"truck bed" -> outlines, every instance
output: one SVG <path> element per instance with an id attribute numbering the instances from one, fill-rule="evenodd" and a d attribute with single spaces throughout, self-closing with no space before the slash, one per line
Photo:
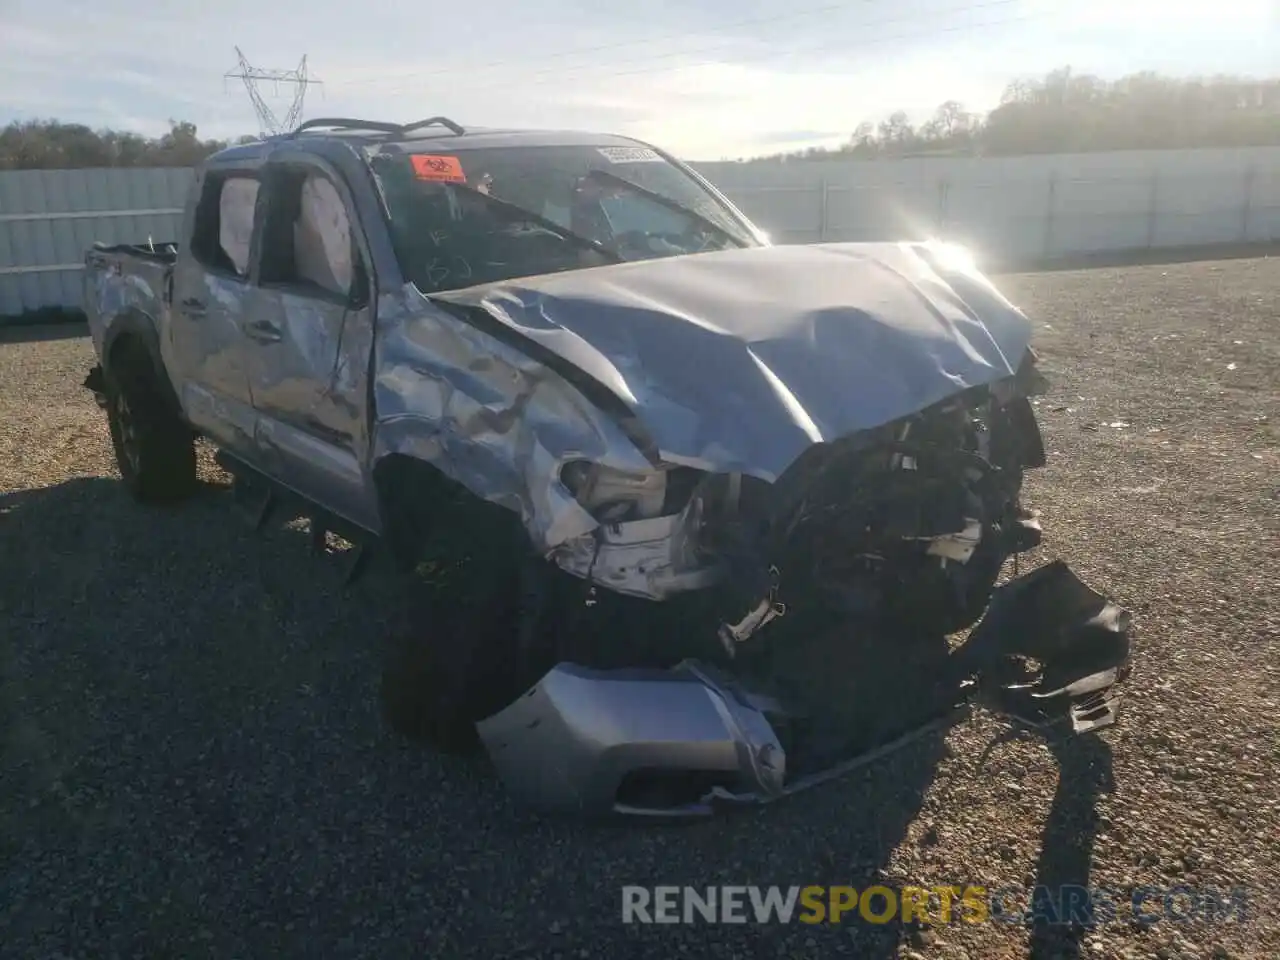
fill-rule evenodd
<path id="1" fill-rule="evenodd" d="M 143 245 L 124 244 L 110 245 L 96 244 L 86 253 L 83 283 L 83 304 L 94 346 L 100 357 L 107 333 L 107 318 L 117 318 L 127 313 L 140 315 L 158 329 L 163 321 L 172 270 L 177 260 L 178 250 L 176 243 L 151 244 Z"/>
<path id="2" fill-rule="evenodd" d="M 158 244 L 122 244 L 108 245 L 96 242 L 90 249 L 89 254 L 97 253 L 104 254 L 123 254 L 157 263 L 172 264 L 176 262 L 178 250 L 177 244 L 173 242 L 165 242 Z"/>

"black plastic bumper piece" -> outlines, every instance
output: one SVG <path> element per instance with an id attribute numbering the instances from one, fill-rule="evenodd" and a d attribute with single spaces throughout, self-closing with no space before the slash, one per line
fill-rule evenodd
<path id="1" fill-rule="evenodd" d="M 984 699 L 997 709 L 1038 725 L 1069 719 L 1074 732 L 1081 733 L 1110 725 L 1115 720 L 1119 697 L 1118 687 L 1129 675 L 1131 615 L 1127 611 L 1086 585 L 1062 561 L 1054 561 L 998 588 L 987 611 L 957 655 L 964 671 L 976 676 Z M 1029 658 L 1039 663 L 1039 674 L 1024 683 L 1009 680 Z"/>

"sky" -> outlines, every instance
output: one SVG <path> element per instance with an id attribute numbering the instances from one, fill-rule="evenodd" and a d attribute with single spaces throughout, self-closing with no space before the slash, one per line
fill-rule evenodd
<path id="1" fill-rule="evenodd" d="M 52 118 L 155 135 L 165 132 L 168 119 L 194 121 L 202 137 L 226 138 L 260 131 L 244 85 L 223 75 L 237 68 L 237 44 L 254 66 L 291 70 L 305 53 L 310 76 L 323 82 L 308 89 L 303 117 L 342 116 L 404 121 L 440 114 L 477 126 L 526 126 L 599 130 L 641 137 L 694 161 L 734 158 L 843 142 L 862 120 L 877 121 L 900 108 L 918 123 L 951 98 L 978 112 L 994 108 L 1008 82 L 1064 66 L 1110 78 L 1146 69 L 1171 74 L 1280 75 L 1280 0 L 787 0 L 651 0 L 642 4 L 588 0 L 478 0 L 430 5 L 399 0 L 65 0 L 0 0 L 0 121 Z M 266 84 L 262 95 L 279 115 L 287 111 L 292 88 Z"/>

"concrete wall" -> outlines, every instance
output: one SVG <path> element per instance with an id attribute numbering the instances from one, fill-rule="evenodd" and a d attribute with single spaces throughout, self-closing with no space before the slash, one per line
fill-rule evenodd
<path id="1" fill-rule="evenodd" d="M 705 163 L 696 165 L 780 243 L 944 237 L 970 244 L 982 260 L 1031 262 L 1089 253 L 1280 240 L 1280 147 L 1221 150 L 1151 151 L 982 159 L 958 158 L 863 162 L 853 161 L 742 163 Z M 182 207 L 192 172 L 185 169 L 0 172 L 0 317 L 43 306 L 80 304 L 79 272 L 85 250 L 95 239 L 110 243 L 178 240 Z"/>

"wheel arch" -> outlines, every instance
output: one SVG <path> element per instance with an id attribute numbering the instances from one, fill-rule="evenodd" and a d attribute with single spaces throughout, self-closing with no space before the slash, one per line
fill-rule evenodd
<path id="1" fill-rule="evenodd" d="M 138 309 L 128 309 L 116 316 L 110 325 L 103 342 L 102 363 L 105 372 L 109 373 L 114 368 L 118 369 L 127 364 L 143 362 L 148 364 L 166 402 L 180 415 L 182 409 L 173 383 L 164 364 L 159 338 L 153 319 Z"/>
<path id="2" fill-rule="evenodd" d="M 492 538 L 508 538 L 507 546 L 532 546 L 532 542 L 518 512 L 498 503 L 482 498 L 434 464 L 404 452 L 389 452 L 380 457 L 373 463 L 372 474 L 383 541 L 396 564 L 404 568 L 412 567 L 421 557 L 425 543 L 441 536 L 437 521 L 447 518 L 447 533 L 459 538 L 458 549 Z"/>

